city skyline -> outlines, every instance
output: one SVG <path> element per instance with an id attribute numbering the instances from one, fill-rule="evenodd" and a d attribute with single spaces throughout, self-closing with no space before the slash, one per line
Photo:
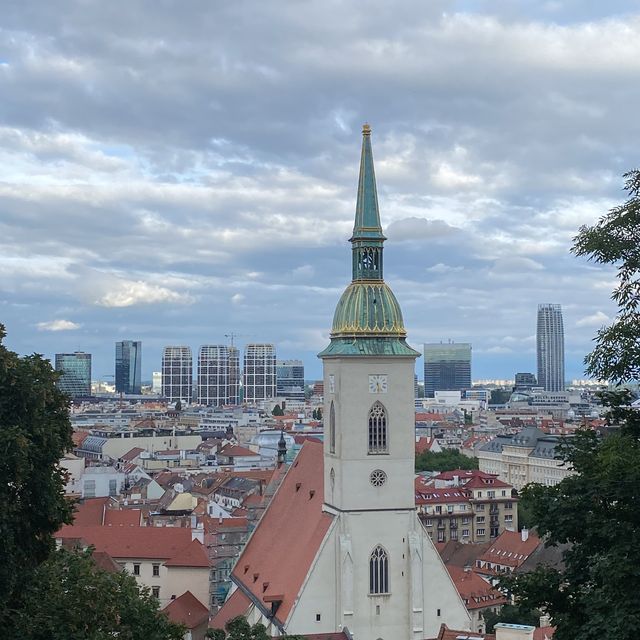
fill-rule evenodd
<path id="1" fill-rule="evenodd" d="M 566 378 L 583 378 L 582 360 L 597 329 L 615 315 L 610 296 L 615 270 L 572 257 L 568 249 L 581 224 L 591 224 L 622 198 L 622 173 L 634 166 L 640 125 L 632 109 L 640 97 L 636 79 L 640 57 L 640 26 L 636 5 L 626 1 L 586 7 L 571 3 L 407 3 L 400 10 L 381 3 L 368 12 L 347 1 L 329 13 L 321 2 L 269 10 L 259 3 L 244 3 L 243 39 L 234 36 L 240 9 L 232 6 L 188 12 L 171 5 L 154 8 L 152 22 L 142 6 L 120 15 L 101 5 L 62 10 L 57 2 L 39 4 L 36 21 L 18 5 L 7 8 L 0 52 L 0 135 L 4 173 L 0 191 L 0 319 L 7 327 L 7 346 L 21 353 L 92 352 L 96 379 L 112 372 L 112 343 L 132 336 L 144 343 L 143 379 L 159 368 L 163 346 L 220 344 L 231 331 L 242 337 L 238 343 L 274 342 L 282 359 L 303 359 L 309 379 L 320 377 L 316 355 L 327 341 L 332 310 L 347 272 L 343 260 L 353 213 L 355 142 L 364 120 L 375 130 L 382 222 L 390 241 L 388 279 L 403 306 L 410 345 L 451 340 L 474 345 L 473 377 L 512 377 L 516 371 L 535 371 L 536 305 L 552 299 L 564 308 Z M 613 43 L 602 57 L 602 42 Z"/>

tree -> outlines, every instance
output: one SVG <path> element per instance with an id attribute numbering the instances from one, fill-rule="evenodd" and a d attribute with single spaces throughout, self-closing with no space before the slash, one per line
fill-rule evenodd
<path id="1" fill-rule="evenodd" d="M 543 608 L 557 627 L 554 640 L 609 638 L 624 640 L 635 637 L 640 618 L 638 595 L 640 591 L 640 545 L 636 544 L 640 536 L 640 413 L 630 407 L 630 393 L 620 385 L 640 376 L 640 172 L 636 170 L 625 175 L 629 199 L 622 205 L 613 209 L 592 227 L 582 227 L 574 241 L 573 252 L 599 263 L 617 266 L 618 284 L 611 295 L 619 308 L 614 322 L 596 333 L 594 350 L 585 358 L 587 374 L 616 384 L 615 388 L 602 394 L 603 404 L 608 407 L 607 420 L 613 427 L 611 435 L 600 437 L 592 431 L 583 430 L 562 445 L 560 455 L 576 472 L 553 487 L 527 485 L 522 495 L 530 504 L 532 517 L 548 545 L 570 543 L 564 554 L 564 570 L 541 567 L 530 573 L 501 580 L 502 585 L 511 591 L 523 608 Z"/>
<path id="2" fill-rule="evenodd" d="M 267 632 L 266 628 L 263 624 L 259 623 L 252 625 L 241 615 L 228 621 L 225 626 L 225 630 L 217 629 L 209 629 L 206 637 L 216 640 L 270 640 L 271 636 Z M 302 640 L 301 636 L 284 635 L 280 637 L 284 640 Z"/>
<path id="3" fill-rule="evenodd" d="M 284 415 L 284 411 L 282 409 L 279 404 L 276 404 L 273 409 L 272 411 L 272 415 L 275 416 L 282 416 Z"/>
<path id="4" fill-rule="evenodd" d="M 486 625 L 486 633 L 490 634 L 494 633 L 494 625 L 501 622 L 503 623 L 518 624 L 536 626 L 539 624 L 540 612 L 537 610 L 524 609 L 519 605 L 504 605 L 498 613 L 490 611 L 483 613 L 483 617 Z"/>
<path id="5" fill-rule="evenodd" d="M 415 469 L 417 472 L 422 471 L 443 471 L 459 469 L 478 469 L 478 458 L 467 456 L 454 449 L 445 449 L 440 452 L 425 451 L 415 457 Z"/>
<path id="6" fill-rule="evenodd" d="M 5 625 L 7 619 L 18 606 L 25 582 L 36 569 L 50 554 L 54 546 L 52 534 L 63 524 L 72 521 L 72 505 L 64 496 L 65 474 L 58 466 L 59 461 L 72 446 L 72 429 L 68 416 L 69 398 L 54 385 L 57 377 L 49 362 L 38 355 L 20 357 L 1 344 L 5 334 L 4 327 L 0 324 L 0 556 L 2 560 L 0 564 L 0 623 Z"/>
<path id="7" fill-rule="evenodd" d="M 91 550 L 77 552 L 60 548 L 35 570 L 35 579 L 29 582 L 24 593 L 24 605 L 2 633 L 5 638 L 24 638 L 36 640 L 101 640 L 114 637 L 125 639 L 151 638 L 161 640 L 182 640 L 184 628 L 172 622 L 162 613 L 158 611 L 158 602 L 146 587 L 139 587 L 134 577 L 123 571 L 112 573 L 98 568 L 92 560 Z"/>

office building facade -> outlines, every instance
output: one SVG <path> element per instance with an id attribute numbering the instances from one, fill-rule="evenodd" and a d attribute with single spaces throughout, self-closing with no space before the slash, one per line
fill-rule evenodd
<path id="1" fill-rule="evenodd" d="M 221 406 L 229 403 L 229 348 L 225 345 L 204 345 L 199 348 L 197 371 L 197 385 L 198 403 L 209 406 Z"/>
<path id="2" fill-rule="evenodd" d="M 125 340 L 116 343 L 115 350 L 115 389 L 117 393 L 132 394 L 141 394 L 141 359 L 142 343 L 138 341 Z"/>
<path id="3" fill-rule="evenodd" d="M 241 402 L 241 377 L 239 351 L 235 346 L 232 345 L 228 347 L 229 369 L 229 381 L 228 404 L 233 405 L 239 405 Z"/>
<path id="4" fill-rule="evenodd" d="M 564 331 L 561 304 L 540 304 L 538 308 L 537 321 L 537 384 L 546 391 L 563 391 L 565 387 L 564 376 Z"/>
<path id="5" fill-rule="evenodd" d="M 193 389 L 193 377 L 192 354 L 190 347 L 184 346 L 168 346 L 164 348 L 162 362 L 162 395 L 170 402 L 191 403 L 193 398 L 192 387 Z"/>
<path id="6" fill-rule="evenodd" d="M 249 344 L 245 346 L 244 360 L 243 381 L 244 401 L 248 403 L 256 403 L 276 397 L 277 393 L 276 376 L 276 356 L 274 344 Z"/>
<path id="7" fill-rule="evenodd" d="M 62 374 L 57 382 L 58 388 L 73 398 L 91 396 L 91 354 L 83 352 L 55 354 L 55 369 Z"/>
<path id="8" fill-rule="evenodd" d="M 277 397 L 282 398 L 296 400 L 304 400 L 305 396 L 304 373 L 304 363 L 300 360 L 277 360 L 276 365 L 277 391 Z"/>
<path id="9" fill-rule="evenodd" d="M 424 382 L 426 399 L 435 397 L 435 391 L 464 390 L 471 388 L 471 344 L 465 343 L 433 343 L 424 345 Z"/>

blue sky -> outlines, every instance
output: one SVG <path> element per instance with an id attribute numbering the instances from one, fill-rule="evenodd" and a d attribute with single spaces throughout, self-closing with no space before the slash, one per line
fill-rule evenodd
<path id="1" fill-rule="evenodd" d="M 385 276 L 400 301 L 412 345 L 448 339 L 473 343 L 473 378 L 511 377 L 515 371 L 534 371 L 536 308 L 541 301 L 564 305 L 567 378 L 579 377 L 594 332 L 616 312 L 609 299 L 615 273 L 570 255 L 571 237 L 624 198 L 621 174 L 637 165 L 640 52 L 640 13 L 635 2 L 402 2 L 295 1 L 213 3 L 209 1 L 112 3 L 26 0 L 5 7 L 0 32 L 0 318 L 8 329 L 7 345 L 20 353 L 84 350 L 94 353 L 94 378 L 113 374 L 114 342 L 121 339 L 143 340 L 143 376 L 158 368 L 163 345 L 221 343 L 232 330 L 240 342 L 275 342 L 279 357 L 303 357 L 309 378 L 321 374 L 315 354 L 326 345 L 334 307 L 350 276 L 349 235 L 353 222 L 362 122 L 371 122 L 382 220 L 387 237 Z"/>

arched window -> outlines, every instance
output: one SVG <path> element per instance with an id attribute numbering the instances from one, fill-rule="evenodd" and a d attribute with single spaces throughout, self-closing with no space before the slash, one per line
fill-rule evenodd
<path id="1" fill-rule="evenodd" d="M 385 408 L 380 402 L 375 402 L 369 413 L 368 422 L 368 454 L 377 454 L 388 453 L 387 422 L 387 414 Z"/>
<path id="2" fill-rule="evenodd" d="M 336 447 L 336 438 L 335 417 L 335 413 L 334 402 L 332 401 L 330 406 L 329 427 L 329 445 L 330 453 L 335 453 Z"/>
<path id="3" fill-rule="evenodd" d="M 378 544 L 373 551 L 370 557 L 369 563 L 370 575 L 370 579 L 369 594 L 384 594 L 389 593 L 389 585 L 388 556 L 386 550 Z"/>

